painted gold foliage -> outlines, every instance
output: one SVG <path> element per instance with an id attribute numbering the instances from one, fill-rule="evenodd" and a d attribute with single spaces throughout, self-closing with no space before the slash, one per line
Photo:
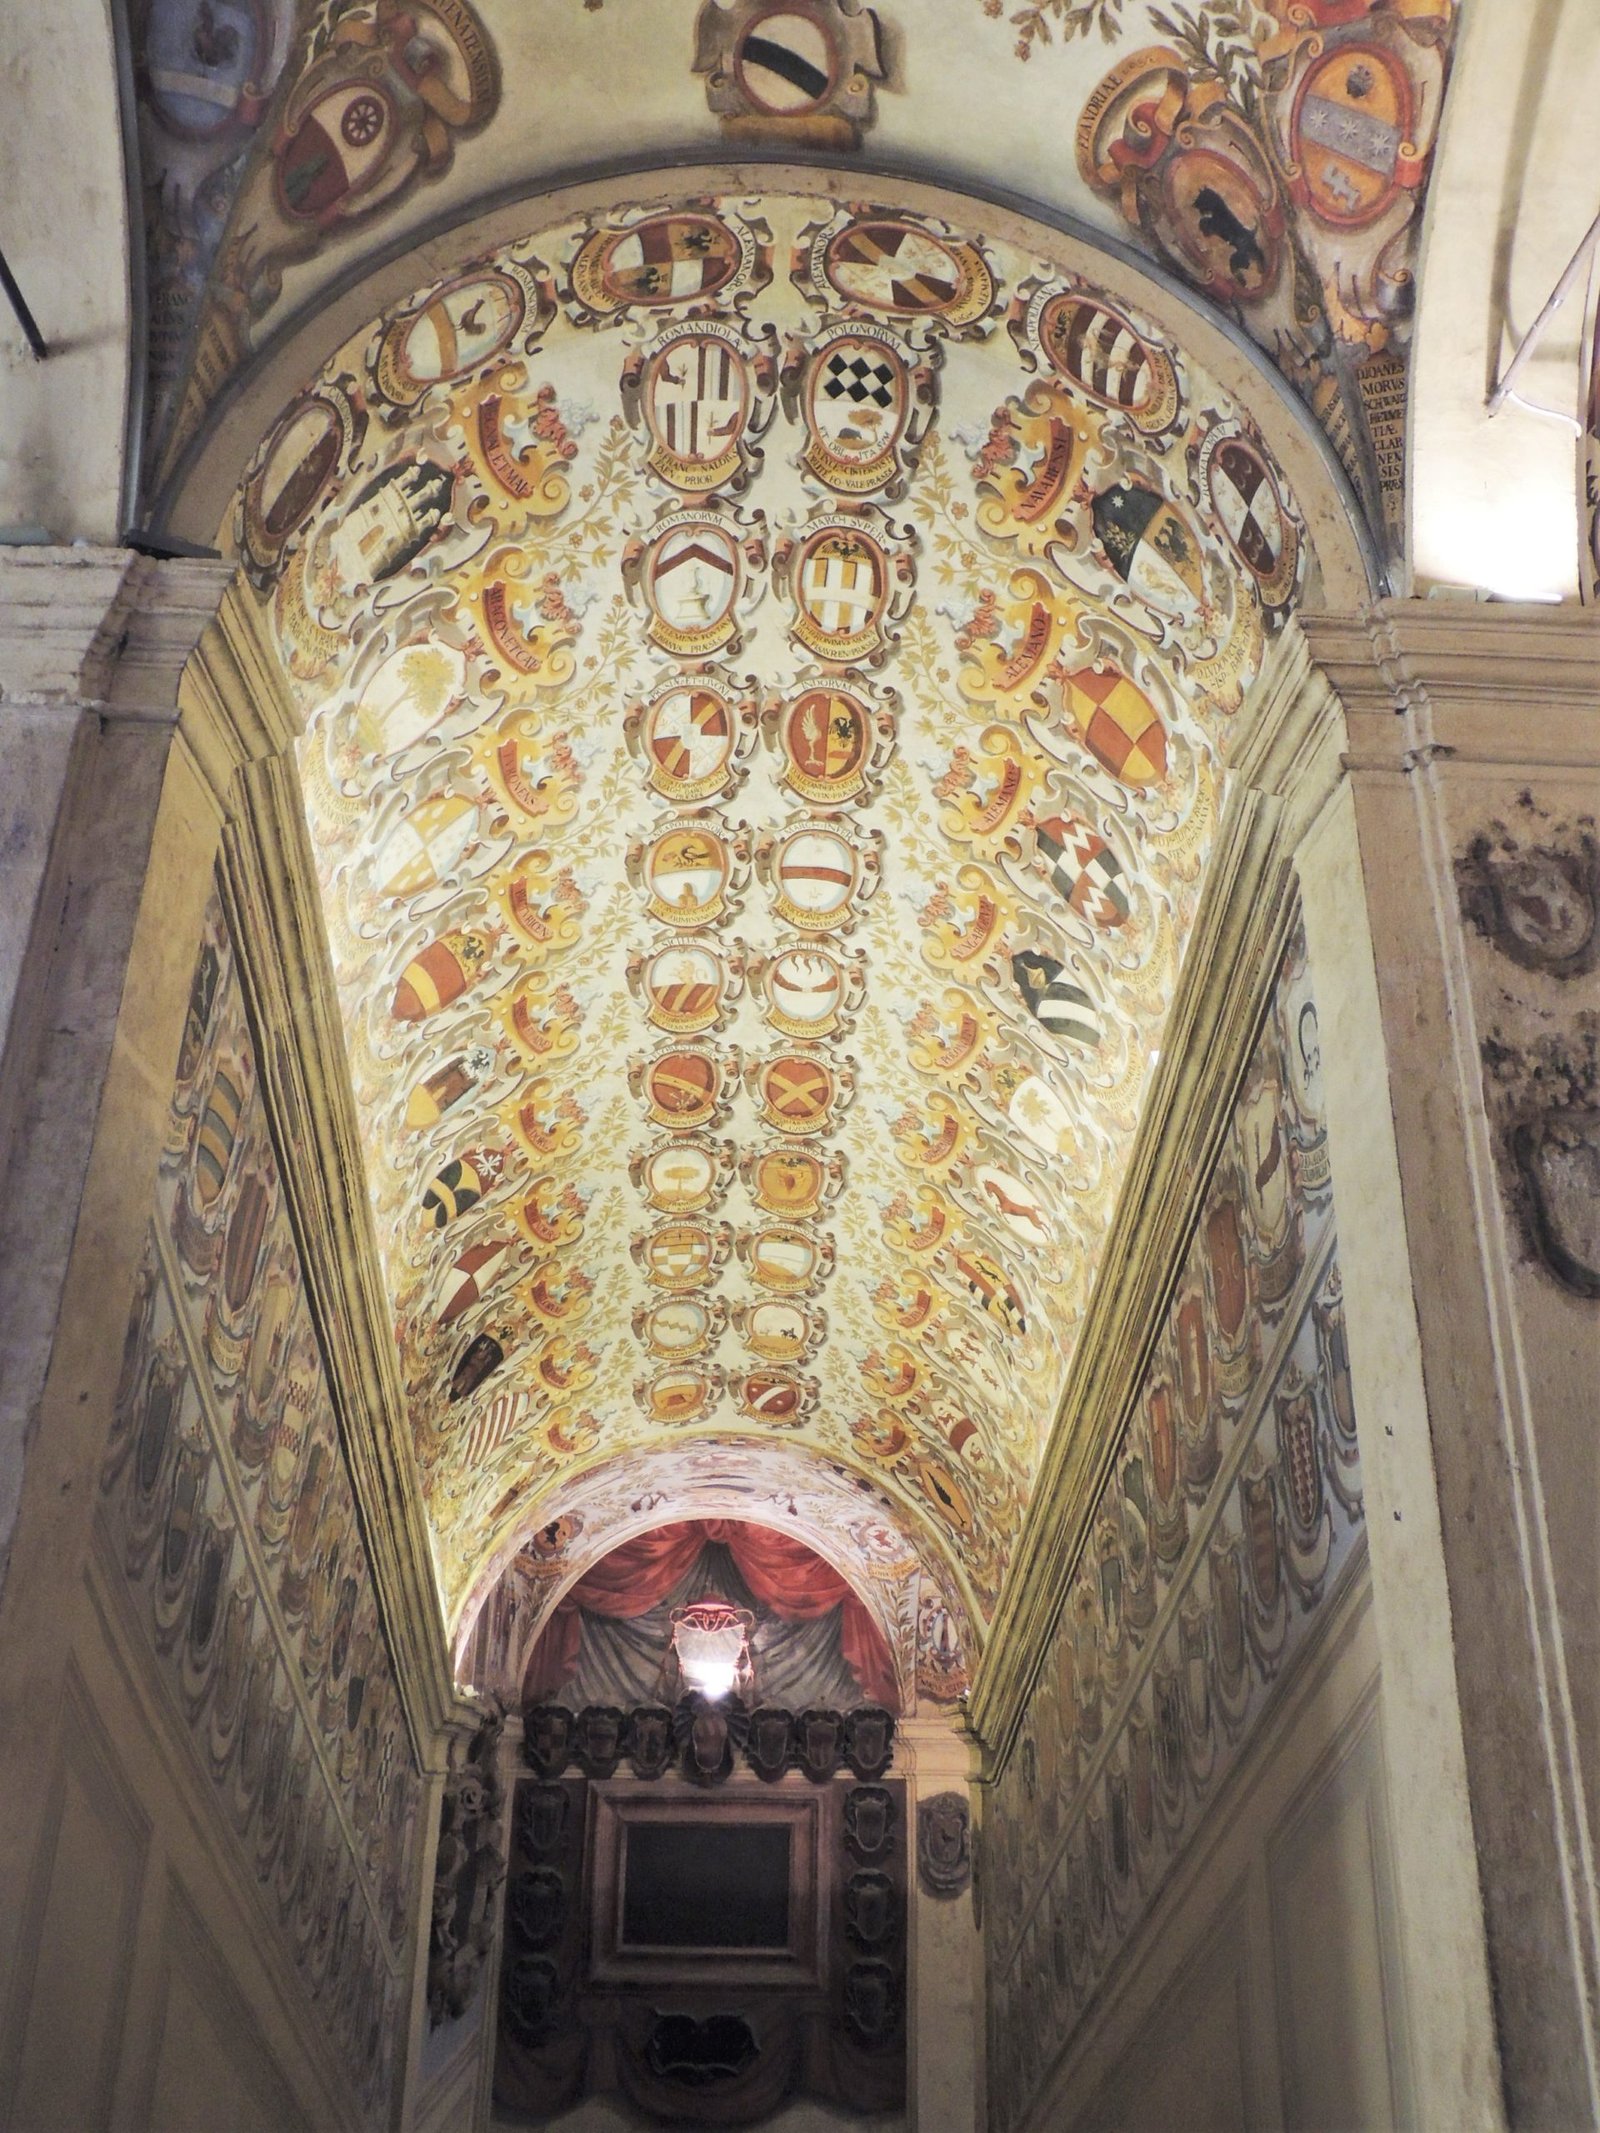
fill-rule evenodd
<path id="1" fill-rule="evenodd" d="M 1261 443 L 1211 384 L 1103 295 L 945 226 L 856 204 L 780 196 L 646 206 L 511 245 L 356 335 L 272 433 L 245 481 L 237 524 L 307 713 L 301 764 L 419 1458 L 451 1620 L 463 1619 L 506 1546 L 577 1519 L 565 1561 L 594 1545 L 589 1517 L 647 1519 L 656 1500 L 768 1511 L 780 1444 L 790 1497 L 851 1534 L 861 1562 L 918 1560 L 927 1583 L 904 1607 L 919 1674 L 949 1690 L 996 1595 L 1111 1215 L 1210 845 L 1228 730 L 1302 554 L 1295 510 Z M 1225 449 L 1238 481 L 1258 465 L 1275 485 L 1278 578 L 1246 567 L 1233 521 L 1195 475 Z M 447 381 L 414 375 L 447 321 L 475 356 Z M 1063 355 L 1093 329 L 1127 369 L 1078 377 Z"/>

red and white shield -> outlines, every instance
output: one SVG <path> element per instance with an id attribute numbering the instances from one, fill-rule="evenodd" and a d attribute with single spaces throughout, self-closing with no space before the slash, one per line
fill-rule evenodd
<path id="1" fill-rule="evenodd" d="M 832 1073 L 819 1061 L 795 1053 L 778 1057 L 763 1070 L 759 1084 L 762 1101 L 770 1122 L 782 1132 L 808 1134 L 825 1129 L 836 1093 Z"/>
<path id="2" fill-rule="evenodd" d="M 828 831 L 806 830 L 786 838 L 779 851 L 774 874 L 786 903 L 792 907 L 796 923 L 820 928 L 834 924 L 849 904 L 858 880 L 858 864 L 855 852 L 844 839 Z"/>
<path id="3" fill-rule="evenodd" d="M 704 521 L 675 527 L 663 536 L 652 558 L 649 576 L 649 599 L 658 619 L 669 631 L 691 637 L 712 636 L 728 624 L 739 587 L 739 561 L 733 538 L 721 528 Z"/>
<path id="4" fill-rule="evenodd" d="M 720 1088 L 720 1074 L 715 1061 L 702 1052 L 674 1051 L 653 1062 L 646 1074 L 646 1094 L 658 1119 L 678 1130 L 687 1130 L 704 1123 L 715 1111 Z"/>
<path id="5" fill-rule="evenodd" d="M 726 977 L 719 958 L 709 950 L 692 945 L 666 949 L 653 956 L 645 967 L 643 986 L 651 1019 L 661 1028 L 681 1032 L 706 1029 L 718 1016 Z"/>
<path id="6" fill-rule="evenodd" d="M 670 691 L 652 706 L 646 720 L 646 747 L 662 781 L 678 787 L 706 788 L 715 781 L 728 762 L 733 746 L 733 720 L 728 704 L 711 690 L 687 687 Z"/>
<path id="7" fill-rule="evenodd" d="M 644 383 L 644 406 L 652 435 L 667 454 L 691 468 L 723 460 L 738 444 L 749 410 L 749 387 L 743 360 L 728 340 L 712 333 L 688 332 L 670 341 L 651 358 Z"/>

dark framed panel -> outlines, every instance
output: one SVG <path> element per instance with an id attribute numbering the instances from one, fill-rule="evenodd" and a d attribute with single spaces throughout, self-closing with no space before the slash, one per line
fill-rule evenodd
<path id="1" fill-rule="evenodd" d="M 819 1901 L 822 1809 L 816 1792 L 673 1793 L 658 1784 L 615 1782 L 591 1790 L 588 1859 L 589 1978 L 596 1984 L 706 1984 L 821 1989 L 828 1972 L 828 1913 Z"/>

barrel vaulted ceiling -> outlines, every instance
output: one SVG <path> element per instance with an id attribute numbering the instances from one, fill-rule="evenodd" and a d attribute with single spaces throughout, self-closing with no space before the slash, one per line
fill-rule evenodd
<path id="1" fill-rule="evenodd" d="M 708 1444 L 755 1495 L 773 1445 L 798 1447 L 900 1533 L 972 1624 L 992 1612 L 1110 1222 L 1212 840 L 1229 731 L 1306 560 L 1294 500 L 1241 411 L 1142 318 L 1018 249 L 887 208 L 776 193 L 674 202 L 551 228 L 447 275 L 346 343 L 268 436 L 243 486 L 235 536 L 265 595 L 307 723 L 300 759 L 416 1445 L 450 1612 L 509 1537 L 560 1519 L 593 1469 L 673 1501 L 675 1461 Z"/>
<path id="2" fill-rule="evenodd" d="M 1280 463 L 1224 382 L 1264 362 L 1345 477 L 1374 553 L 1400 545 L 1407 333 L 1421 208 L 1455 26 L 1453 0 L 1047 0 L 870 9 L 854 0 L 148 0 L 134 24 L 150 331 L 142 481 L 152 517 L 199 535 L 262 432 L 225 531 L 266 602 L 307 722 L 301 765 L 441 1593 L 454 1628 L 519 1541 L 549 1585 L 637 1526 L 699 1507 L 804 1529 L 875 1593 L 895 1650 L 935 1694 L 958 1688 L 994 1607 L 1097 1269 L 1200 890 L 1231 733 L 1266 643 L 1314 569 L 1331 487 L 1304 524 Z M 973 203 L 932 217 L 915 179 L 1016 200 L 1190 287 L 1195 332 L 1136 272 Z M 616 181 L 596 173 L 674 164 L 702 176 Z M 581 179 L 582 213 L 537 198 Z"/>

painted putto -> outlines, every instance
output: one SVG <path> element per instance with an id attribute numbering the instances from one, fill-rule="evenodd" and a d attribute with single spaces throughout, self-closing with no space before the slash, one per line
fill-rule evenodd
<path id="1" fill-rule="evenodd" d="M 763 1490 L 779 1447 L 925 1567 L 946 1640 L 969 1649 L 993 1607 L 1095 1274 L 1203 879 L 1232 721 L 1309 563 L 1296 506 L 1252 423 L 1138 314 L 1046 262 L 929 219 L 817 195 L 676 199 L 545 231 L 452 274 L 349 340 L 270 432 L 242 484 L 233 534 L 270 611 L 307 723 L 299 755 L 415 1441 L 452 1627 L 529 1533 L 558 1526 L 602 1472 L 622 1505 L 654 1487 L 676 1515 L 730 1515 L 694 1488 Z"/>

